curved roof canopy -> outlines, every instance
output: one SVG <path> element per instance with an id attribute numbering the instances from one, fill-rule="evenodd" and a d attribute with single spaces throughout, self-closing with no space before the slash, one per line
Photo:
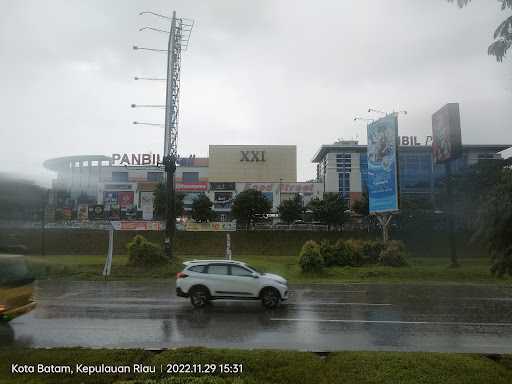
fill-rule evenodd
<path id="1" fill-rule="evenodd" d="M 106 161 L 112 161 L 112 157 L 101 155 L 79 155 L 75 156 L 68 156 L 50 159 L 46 160 L 43 164 L 44 167 L 50 170 L 54 171 L 58 171 L 69 168 L 71 164 L 78 162 L 82 162 L 87 161 L 89 167 L 91 161 L 99 161 L 97 162 Z"/>

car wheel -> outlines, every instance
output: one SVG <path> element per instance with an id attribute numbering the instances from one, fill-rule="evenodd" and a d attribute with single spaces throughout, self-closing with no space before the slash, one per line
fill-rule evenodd
<path id="1" fill-rule="evenodd" d="M 201 308 L 205 306 L 208 302 L 209 300 L 209 293 L 206 288 L 202 287 L 192 288 L 190 295 L 190 301 L 192 305 L 196 308 Z"/>
<path id="2" fill-rule="evenodd" d="M 278 306 L 280 302 L 280 295 L 278 291 L 276 289 L 272 288 L 266 288 L 261 292 L 261 297 L 262 303 L 264 307 L 270 309 L 274 308 Z"/>

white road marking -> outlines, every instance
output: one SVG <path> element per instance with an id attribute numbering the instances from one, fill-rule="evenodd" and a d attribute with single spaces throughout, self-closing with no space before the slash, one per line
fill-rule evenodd
<path id="1" fill-rule="evenodd" d="M 378 320 L 363 320 L 341 319 L 318 319 L 284 318 L 271 318 L 270 321 L 281 321 L 304 322 L 316 322 L 339 323 L 351 323 L 358 324 L 356 323 L 383 324 L 400 324 L 423 325 L 450 325 L 473 326 L 512 326 L 512 323 L 485 323 L 463 322 L 447 322 L 435 321 L 431 322 L 427 321 L 406 321 Z"/>
<path id="2" fill-rule="evenodd" d="M 391 306 L 394 304 L 384 303 L 370 303 L 348 302 L 297 302 L 295 303 L 291 302 L 287 304 L 289 305 L 300 306 L 305 305 L 303 306 L 325 305 L 330 305 L 351 306 Z"/>

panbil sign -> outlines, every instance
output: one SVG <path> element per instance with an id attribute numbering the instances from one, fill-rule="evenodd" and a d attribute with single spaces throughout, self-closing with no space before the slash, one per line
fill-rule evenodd
<path id="1" fill-rule="evenodd" d="M 240 151 L 241 158 L 240 159 L 241 162 L 265 162 L 265 151 L 263 150 L 258 151 L 248 150 L 244 150 Z"/>
<path id="2" fill-rule="evenodd" d="M 111 224 L 114 230 L 121 231 L 125 230 L 132 231 L 158 231 L 162 230 L 161 222 L 157 221 L 112 221 Z"/>
<path id="3" fill-rule="evenodd" d="M 144 153 L 113 153 L 112 158 L 114 165 L 155 165 L 155 166 L 161 163 L 160 154 Z"/>
<path id="4" fill-rule="evenodd" d="M 177 182 L 176 185 L 176 190 L 179 191 L 206 191 L 208 187 L 208 183 L 206 182 L 199 182 L 195 183 L 189 182 L 191 183 L 183 182 Z"/>
<path id="5" fill-rule="evenodd" d="M 244 183 L 241 190 L 245 191 L 251 189 L 256 190 L 262 192 L 272 192 L 273 190 L 273 183 Z"/>
<path id="6" fill-rule="evenodd" d="M 213 231 L 217 232 L 221 231 L 236 231 L 236 223 L 232 222 L 213 222 L 205 223 L 187 222 L 184 227 L 185 231 Z"/>
<path id="7" fill-rule="evenodd" d="M 456 159 L 461 155 L 462 151 L 460 118 L 459 103 L 449 103 L 432 115 L 432 138 L 433 136 L 432 148 L 433 156 L 435 163 L 441 163 Z"/>
<path id="8" fill-rule="evenodd" d="M 427 146 L 432 144 L 432 136 L 427 136 L 424 141 L 423 143 L 419 140 L 417 136 L 399 136 L 399 144 L 402 146 L 420 146 L 422 145 Z"/>
<path id="9" fill-rule="evenodd" d="M 397 159 L 397 142 L 398 124 L 396 115 L 389 115 L 372 123 L 368 127 L 368 180 L 369 210 L 371 213 L 390 212 L 398 211 Z"/>
<path id="10" fill-rule="evenodd" d="M 280 191 L 284 193 L 313 193 L 314 185 L 313 183 L 282 183 L 281 186 Z"/>

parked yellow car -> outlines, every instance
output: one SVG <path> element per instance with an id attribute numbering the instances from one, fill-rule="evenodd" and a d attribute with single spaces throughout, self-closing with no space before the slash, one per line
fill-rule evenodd
<path id="1" fill-rule="evenodd" d="M 29 271 L 24 257 L 20 255 L 0 255 L 0 320 L 7 321 L 11 320 L 16 317 L 26 313 L 35 308 L 36 304 L 33 299 L 33 278 Z"/>

